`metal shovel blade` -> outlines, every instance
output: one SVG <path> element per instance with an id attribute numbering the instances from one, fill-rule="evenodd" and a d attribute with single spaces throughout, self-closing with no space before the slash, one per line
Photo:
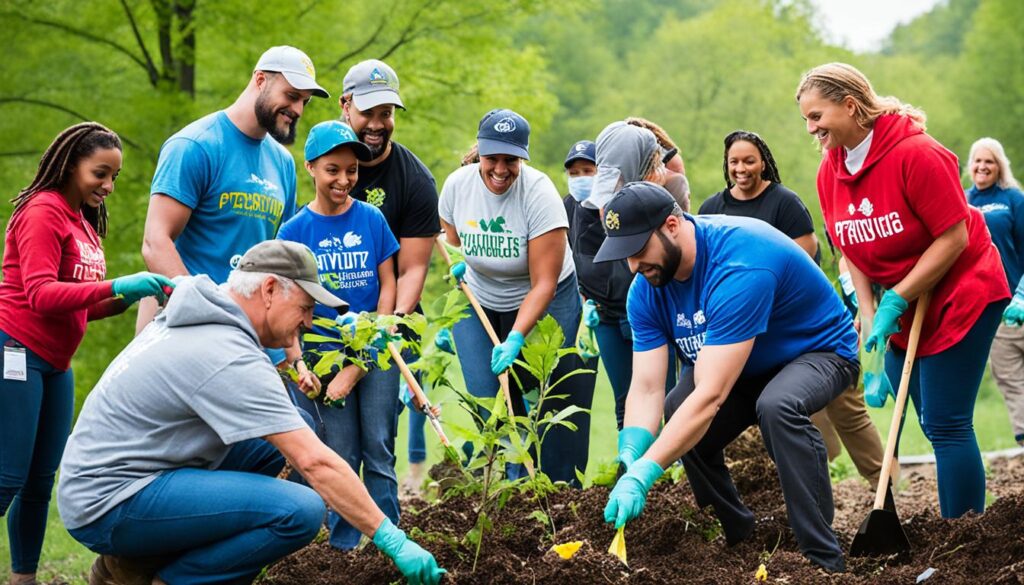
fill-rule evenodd
<path id="1" fill-rule="evenodd" d="M 850 556 L 858 557 L 869 556 L 884 556 L 904 552 L 910 550 L 910 543 L 895 511 L 883 509 L 873 509 L 860 526 L 854 538 L 850 548 Z"/>

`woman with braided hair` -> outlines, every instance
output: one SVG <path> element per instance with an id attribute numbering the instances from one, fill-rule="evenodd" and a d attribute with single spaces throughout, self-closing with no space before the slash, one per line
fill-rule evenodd
<path id="1" fill-rule="evenodd" d="M 70 362 L 86 331 L 86 322 L 122 313 L 133 303 L 147 296 L 163 297 L 174 285 L 163 276 L 144 272 L 105 281 L 106 265 L 100 239 L 107 234 L 106 198 L 111 194 L 122 163 L 121 142 L 116 134 L 98 123 L 86 122 L 65 129 L 45 151 L 33 181 L 13 199 L 14 210 L 7 228 L 0 286 L 0 341 L 3 345 L 3 377 L 0 381 L 0 515 L 7 515 L 13 584 L 34 583 L 44 535 L 54 477 L 70 430 L 74 408 L 74 385 Z"/>

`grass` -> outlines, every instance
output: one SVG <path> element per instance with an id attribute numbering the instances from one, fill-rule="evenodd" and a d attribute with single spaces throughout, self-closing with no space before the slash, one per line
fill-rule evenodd
<path id="1" fill-rule="evenodd" d="M 58 517 L 55 503 L 52 503 L 40 569 L 41 581 L 63 580 L 73 584 L 86 583 L 85 575 L 95 556 L 71 538 Z M 1003 399 L 986 372 L 975 411 L 975 426 L 981 448 L 986 451 L 1015 447 Z M 614 403 L 610 384 L 601 370 L 595 390 L 588 473 L 594 471 L 602 463 L 612 460 L 616 455 Z M 932 452 L 927 440 L 922 434 L 915 415 L 910 408 L 901 441 L 901 453 L 909 455 Z M 398 460 L 397 471 L 400 482 L 408 467 L 407 435 L 408 431 L 407 414 L 402 414 L 396 446 Z M 431 401 L 443 403 L 444 419 L 469 424 L 468 418 L 455 403 L 453 393 L 433 393 Z M 885 436 L 892 414 L 891 400 L 884 409 L 868 409 L 881 434 Z M 425 430 L 428 450 L 427 466 L 442 460 L 442 453 L 439 444 L 428 424 Z M 857 472 L 845 451 L 833 464 L 833 470 L 838 472 L 839 478 Z M 0 531 L 0 565 L 9 570 L 9 548 L 6 531 Z M 455 374 L 452 379 L 461 381 L 461 374 Z M 0 580 L 6 575 L 5 571 L 0 574 Z M 451 437 L 457 444 L 461 441 Z"/>

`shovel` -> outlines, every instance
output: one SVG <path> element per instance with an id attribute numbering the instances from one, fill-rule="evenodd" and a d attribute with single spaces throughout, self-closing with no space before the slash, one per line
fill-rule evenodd
<path id="1" fill-rule="evenodd" d="M 486 314 L 466 282 L 461 282 L 459 286 L 474 309 L 481 323 L 495 347 L 501 344 Z M 505 399 L 507 410 L 514 430 L 516 427 L 512 400 L 509 385 L 509 377 L 507 371 L 498 375 L 499 384 Z M 451 267 L 452 261 L 443 241 L 445 234 L 441 233 L 434 241 L 436 247 L 447 265 Z M 535 478 L 535 469 L 532 461 L 529 457 L 523 462 L 531 480 Z M 515 429 L 512 434 L 517 442 L 517 446 L 522 447 L 522 440 L 518 433 Z"/>
<path id="2" fill-rule="evenodd" d="M 877 556 L 890 555 L 910 550 L 910 543 L 903 529 L 896 511 L 891 490 L 890 480 L 894 455 L 898 439 L 899 429 L 906 402 L 912 370 L 924 317 L 931 298 L 931 291 L 927 291 L 918 298 L 915 314 L 910 331 L 906 355 L 886 445 L 882 468 L 876 493 L 873 509 L 859 527 L 850 548 L 850 556 Z"/>

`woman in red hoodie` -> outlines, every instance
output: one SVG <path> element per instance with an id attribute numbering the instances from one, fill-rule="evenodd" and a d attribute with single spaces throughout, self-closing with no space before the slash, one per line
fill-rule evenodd
<path id="1" fill-rule="evenodd" d="M 0 387 L 0 516 L 7 514 L 12 569 L 11 584 L 33 583 L 42 546 L 54 477 L 71 427 L 74 405 L 74 387 L 70 361 L 85 333 L 87 321 L 118 314 L 143 296 L 161 296 L 174 285 L 162 275 L 140 273 L 107 281 L 105 260 L 100 240 L 107 232 L 107 215 L 104 200 L 112 192 L 122 159 L 119 136 L 98 123 L 82 123 L 64 130 L 43 154 L 34 180 L 13 199 L 14 209 L 7 229 L 0 287 L 0 343 L 3 347 Z"/>
<path id="2" fill-rule="evenodd" d="M 973 411 L 988 352 L 1009 294 L 1002 266 L 980 212 L 966 205 L 955 155 L 925 133 L 925 113 L 892 97 L 879 97 L 863 74 L 850 65 L 832 62 L 806 72 L 795 95 L 809 133 L 815 136 L 826 153 L 818 172 L 817 187 L 826 227 L 848 261 L 861 308 L 861 335 L 867 352 L 884 352 L 890 335 L 892 343 L 885 355 L 885 371 L 893 388 L 898 386 L 914 309 L 910 306 L 924 291 L 934 291 L 925 317 L 909 390 L 923 430 L 935 450 L 941 514 L 945 517 L 958 517 L 969 511 L 983 512 L 985 500 L 985 474 L 973 427 Z M 887 288 L 875 308 L 871 282 Z"/>

